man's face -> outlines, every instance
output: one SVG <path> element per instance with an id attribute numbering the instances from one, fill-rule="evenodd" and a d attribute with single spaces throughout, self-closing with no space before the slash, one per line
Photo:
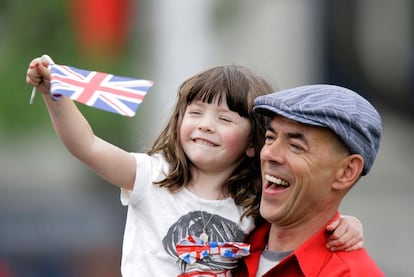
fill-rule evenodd
<path id="1" fill-rule="evenodd" d="M 260 210 L 262 216 L 270 222 L 286 226 L 290 226 L 311 220 L 336 200 L 332 187 L 338 169 L 345 156 L 343 151 L 339 151 L 337 138 L 329 129 L 307 125 L 292 121 L 280 116 L 275 116 L 266 132 L 265 144 L 261 152 L 261 161 L 263 188 Z"/>

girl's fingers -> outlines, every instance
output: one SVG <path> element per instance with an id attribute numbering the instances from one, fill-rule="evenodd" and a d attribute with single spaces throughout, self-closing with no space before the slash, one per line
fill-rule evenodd
<path id="1" fill-rule="evenodd" d="M 347 243 L 338 243 L 338 241 L 335 241 L 329 242 L 326 247 L 332 251 L 352 251 L 357 250 L 363 248 L 364 242 L 356 237 L 352 237 L 345 242 Z"/>
<path id="2" fill-rule="evenodd" d="M 333 221 L 333 222 L 328 225 L 326 229 L 329 231 L 334 231 L 338 226 L 340 222 L 341 218 L 337 218 L 337 219 Z"/>
<path id="3" fill-rule="evenodd" d="M 29 67 L 29 69 L 26 76 L 26 81 L 29 85 L 36 86 L 37 86 L 42 82 L 43 78 L 37 71 L 39 70 L 35 69 L 30 69 Z"/>
<path id="4" fill-rule="evenodd" d="M 32 85 L 37 86 L 43 82 L 44 81 L 49 81 L 50 79 L 50 71 L 48 67 L 51 62 L 53 62 L 50 58 L 50 57 L 44 55 L 40 58 L 37 58 L 32 61 L 29 65 L 29 67 L 27 73 L 27 77 L 26 79 L 28 83 Z"/>
<path id="5" fill-rule="evenodd" d="M 26 82 L 30 85 L 34 87 L 40 92 L 47 94 L 51 93 L 50 92 L 50 87 L 51 73 L 49 67 L 50 64 L 53 64 L 53 60 L 47 55 L 43 55 L 42 57 L 39 57 L 32 60 L 29 65 L 26 76 Z M 34 97 L 35 91 L 33 88 L 32 93 Z"/>
<path id="6" fill-rule="evenodd" d="M 29 64 L 29 69 L 34 68 L 35 68 L 39 65 L 40 61 L 40 58 L 36 58 L 32 60 Z"/>
<path id="7" fill-rule="evenodd" d="M 356 250 L 361 249 L 364 247 L 363 241 L 359 241 L 359 242 L 350 247 L 345 249 L 346 252 L 347 250 L 347 252 Z"/>
<path id="8" fill-rule="evenodd" d="M 40 58 L 40 63 L 44 65 L 46 67 L 47 67 L 51 64 L 54 64 L 53 60 L 49 57 L 51 56 L 49 56 L 45 54 L 46 55 L 42 55 Z"/>

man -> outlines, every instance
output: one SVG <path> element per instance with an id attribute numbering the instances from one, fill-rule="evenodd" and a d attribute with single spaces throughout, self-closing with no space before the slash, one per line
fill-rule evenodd
<path id="1" fill-rule="evenodd" d="M 250 237 L 251 255 L 247 256 L 235 276 L 365 276 L 385 276 L 364 249 L 347 252 L 331 252 L 325 247 L 329 234 L 326 230 L 326 226 L 339 216 L 338 209 L 342 200 L 346 194 L 361 177 L 369 172 L 377 154 L 381 138 L 381 118 L 373 106 L 358 94 L 346 88 L 330 85 L 311 85 L 290 89 L 259 97 L 255 101 L 255 111 L 263 115 L 270 120 L 267 124 L 265 144 L 261 152 L 261 166 L 263 184 L 260 213 L 267 222 L 259 226 Z"/>

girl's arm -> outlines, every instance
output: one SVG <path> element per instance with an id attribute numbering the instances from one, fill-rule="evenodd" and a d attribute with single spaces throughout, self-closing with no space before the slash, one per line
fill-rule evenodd
<path id="1" fill-rule="evenodd" d="M 327 248 L 333 251 L 350 251 L 357 250 L 363 248 L 363 228 L 362 223 L 355 217 L 346 215 L 342 216 L 327 226 L 327 231 L 333 231 L 332 235 L 331 235 L 327 244 Z"/>
<path id="2" fill-rule="evenodd" d="M 62 97 L 58 101 L 52 100 L 50 93 L 50 71 L 47 67 L 53 62 L 47 55 L 40 58 L 36 58 L 30 63 L 26 80 L 28 84 L 35 86 L 37 90 L 41 92 L 57 135 L 70 153 L 80 160 L 93 170 L 98 175 L 112 184 L 128 189 L 132 189 L 134 183 L 136 171 L 136 165 L 135 158 L 129 153 L 101 139 L 94 134 L 92 128 L 70 98 Z"/>

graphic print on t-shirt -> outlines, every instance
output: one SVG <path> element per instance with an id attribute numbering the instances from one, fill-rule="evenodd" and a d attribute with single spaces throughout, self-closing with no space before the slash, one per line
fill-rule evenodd
<path id="1" fill-rule="evenodd" d="M 207 212 L 193 211 L 187 214 L 182 216 L 179 220 L 170 227 L 162 242 L 164 248 L 168 253 L 170 255 L 177 258 L 177 264 L 181 272 L 183 273 L 196 270 L 201 271 L 217 271 L 231 269 L 238 265 L 236 259 L 225 258 L 218 255 L 211 255 L 190 265 L 181 260 L 177 254 L 176 249 L 176 244 L 189 236 L 199 237 L 203 232 L 204 225 L 206 224 L 205 228 L 210 242 L 241 242 L 245 241 L 245 235 L 238 225 L 234 222 L 215 214 L 213 215 Z M 203 222 L 203 215 L 204 217 L 204 223 Z"/>

